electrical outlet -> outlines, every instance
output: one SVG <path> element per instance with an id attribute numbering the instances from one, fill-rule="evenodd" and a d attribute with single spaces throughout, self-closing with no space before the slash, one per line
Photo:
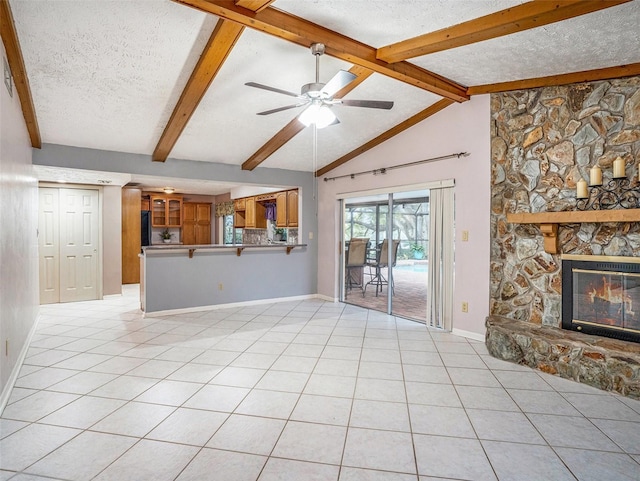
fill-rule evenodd
<path id="1" fill-rule="evenodd" d="M 461 307 L 462 312 L 468 313 L 468 302 L 464 301 L 463 300 Z"/>
<path id="2" fill-rule="evenodd" d="M 223 283 L 219 283 L 218 286 L 218 288 L 221 292 L 223 289 Z"/>
<path id="3" fill-rule="evenodd" d="M 462 241 L 464 242 L 468 242 L 469 240 L 469 231 L 467 230 L 463 230 L 462 233 Z"/>
<path id="4" fill-rule="evenodd" d="M 314 235 L 312 231 L 310 231 L 308 235 L 309 240 L 312 240 Z"/>

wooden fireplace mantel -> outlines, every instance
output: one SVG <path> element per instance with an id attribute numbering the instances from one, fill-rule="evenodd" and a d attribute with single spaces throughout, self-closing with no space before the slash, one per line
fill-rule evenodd
<path id="1" fill-rule="evenodd" d="M 557 239 L 558 225 L 563 224 L 592 223 L 605 223 L 616 222 L 620 223 L 633 222 L 640 222 L 640 209 L 617 209 L 611 210 L 572 211 L 529 213 L 507 213 L 507 222 L 521 224 L 538 224 L 544 238 L 544 248 L 547 253 L 555 254 L 559 252 Z"/>

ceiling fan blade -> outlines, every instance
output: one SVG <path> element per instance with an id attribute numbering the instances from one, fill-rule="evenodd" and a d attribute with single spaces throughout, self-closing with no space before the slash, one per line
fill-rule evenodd
<path id="1" fill-rule="evenodd" d="M 258 114 L 256 115 L 267 115 L 286 110 L 298 107 L 300 107 L 307 104 L 309 102 L 303 102 L 301 103 L 295 104 L 282 107 L 269 110 L 256 113 Z"/>
<path id="2" fill-rule="evenodd" d="M 343 70 L 341 70 L 323 87 L 322 92 L 326 93 L 330 98 L 337 92 L 356 78 L 357 76 L 350 72 Z"/>
<path id="3" fill-rule="evenodd" d="M 371 108 L 384 109 L 388 110 L 392 108 L 395 102 L 391 101 L 386 101 L 364 100 L 343 100 L 341 99 L 336 102 L 346 106 L 360 107 Z"/>
<path id="4" fill-rule="evenodd" d="M 270 91 L 286 95 L 298 98 L 305 98 L 300 95 L 292 92 L 291 92 L 261 84 L 253 82 L 248 82 L 244 85 L 248 86 L 261 89 Z"/>

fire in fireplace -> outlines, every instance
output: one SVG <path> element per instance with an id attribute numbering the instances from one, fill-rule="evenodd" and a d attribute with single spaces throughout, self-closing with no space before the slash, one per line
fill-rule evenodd
<path id="1" fill-rule="evenodd" d="M 595 256 L 580 256 L 562 255 L 562 328 L 625 340 L 640 342 L 640 258 Z"/>

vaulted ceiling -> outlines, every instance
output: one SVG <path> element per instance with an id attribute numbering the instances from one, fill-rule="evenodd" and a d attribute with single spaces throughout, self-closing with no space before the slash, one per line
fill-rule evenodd
<path id="1" fill-rule="evenodd" d="M 35 128 L 42 142 L 150 155 L 149 162 L 175 158 L 231 164 L 248 170 L 260 166 L 322 173 L 452 103 L 465 101 L 472 95 L 499 90 L 640 73 L 640 0 L 629 1 L 401 0 L 235 0 L 0 0 L 3 17 L 2 35 L 17 85 L 21 82 L 7 42 L 7 21 L 12 16 L 31 95 Z M 312 159 L 312 131 L 296 121 L 302 107 L 262 116 L 255 113 L 294 103 L 289 96 L 245 86 L 245 82 L 256 82 L 296 93 L 315 77 L 315 60 L 308 47 L 315 42 L 326 43 L 327 53 L 320 58 L 320 82 L 327 82 L 339 69 L 350 70 L 359 78 L 335 97 L 394 101 L 391 111 L 334 105 L 340 123 L 318 131 L 318 157 L 315 166 Z"/>

